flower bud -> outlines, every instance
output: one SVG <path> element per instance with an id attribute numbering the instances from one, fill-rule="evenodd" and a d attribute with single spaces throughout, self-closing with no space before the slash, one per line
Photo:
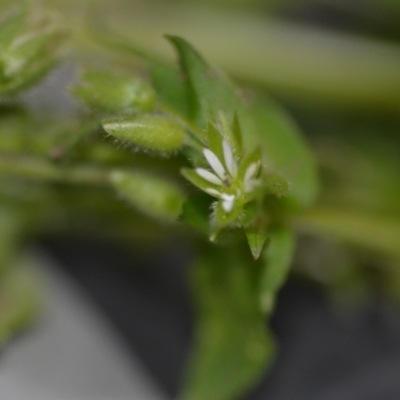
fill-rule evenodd
<path id="1" fill-rule="evenodd" d="M 184 142 L 185 131 L 183 127 L 176 121 L 164 115 L 152 115 L 148 114 L 122 118 L 118 119 L 105 120 L 102 125 L 106 132 L 120 140 L 132 143 L 146 149 L 162 152 L 170 152 L 175 151 L 181 148 Z"/>
<path id="2" fill-rule="evenodd" d="M 177 219 L 182 211 L 182 207 L 185 197 L 180 188 L 171 182 L 147 173 L 141 172 L 136 172 L 114 171 L 111 176 L 111 182 L 120 194 L 139 210 L 148 215 L 154 218 L 165 221 L 173 221 Z"/>
<path id="3" fill-rule="evenodd" d="M 127 76 L 108 71 L 104 71 L 85 70 L 81 76 L 81 84 L 72 89 L 73 94 L 89 106 L 102 111 L 115 112 L 123 112 L 128 113 L 136 111 L 148 111 L 152 109 L 155 101 L 155 94 L 152 88 L 144 81 L 137 77 Z"/>
<path id="4" fill-rule="evenodd" d="M 42 21 L 36 26 L 29 25 L 27 19 L 27 14 L 21 11 L 10 16 L 0 25 L 0 94 L 10 94 L 18 91 L 34 83 L 44 76 L 54 64 L 57 60 L 60 47 L 60 41 L 62 35 L 59 29 L 49 21 Z"/>

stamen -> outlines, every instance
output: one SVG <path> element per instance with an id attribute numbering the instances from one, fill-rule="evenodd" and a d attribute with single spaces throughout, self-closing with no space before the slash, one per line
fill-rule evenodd
<path id="1" fill-rule="evenodd" d="M 225 170 L 223 166 L 216 155 L 210 150 L 208 149 L 203 149 L 203 153 L 208 162 L 211 167 L 219 177 L 223 180 L 225 179 L 225 174 L 226 176 Z"/>
<path id="2" fill-rule="evenodd" d="M 213 184 L 218 185 L 222 185 L 222 182 L 216 175 L 209 171 L 203 168 L 196 168 L 195 170 L 198 175 L 202 178 Z"/>
<path id="3" fill-rule="evenodd" d="M 237 164 L 235 159 L 233 153 L 232 149 L 229 143 L 225 140 L 223 140 L 223 149 L 225 161 L 226 166 L 228 170 L 232 177 L 236 177 L 237 173 Z"/>

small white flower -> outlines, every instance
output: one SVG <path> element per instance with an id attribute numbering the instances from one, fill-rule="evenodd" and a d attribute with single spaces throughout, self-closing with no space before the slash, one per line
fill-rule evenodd
<path id="1" fill-rule="evenodd" d="M 231 146 L 227 140 L 222 139 L 223 160 L 219 159 L 214 152 L 207 148 L 202 149 L 204 156 L 211 169 L 199 168 L 195 169 L 196 174 L 204 180 L 216 187 L 201 187 L 206 193 L 220 200 L 222 208 L 226 213 L 231 213 L 235 207 L 235 204 L 253 191 L 258 184 L 258 180 L 255 177 L 260 169 L 260 162 L 255 162 L 249 165 L 240 179 L 238 176 L 238 165 Z"/>

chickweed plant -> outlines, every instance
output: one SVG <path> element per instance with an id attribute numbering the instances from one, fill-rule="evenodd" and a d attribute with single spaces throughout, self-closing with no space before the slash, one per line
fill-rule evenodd
<path id="1" fill-rule="evenodd" d="M 2 346 L 34 319 L 37 307 L 35 288 L 26 270 L 19 267 L 19 252 L 26 242 L 46 234 L 79 231 L 80 235 L 102 234 L 126 242 L 140 240 L 151 246 L 160 234 L 178 238 L 184 234 L 193 247 L 193 264 L 189 266 L 197 315 L 194 341 L 180 396 L 182 400 L 231 400 L 245 395 L 266 372 L 276 356 L 276 342 L 268 324 L 275 307 L 277 294 L 287 278 L 294 254 L 296 238 L 301 231 L 315 235 L 332 234 L 344 241 L 399 259 L 400 254 L 394 240 L 369 240 L 369 236 L 356 233 L 373 227 L 385 236 L 388 230 L 382 221 L 360 223 L 355 215 L 346 216 L 317 204 L 320 184 L 316 155 L 289 114 L 261 90 L 240 88 L 226 75 L 210 63 L 185 38 L 169 35 L 165 37 L 177 55 L 178 63 L 174 65 L 134 48 L 135 37 L 120 43 L 99 40 L 99 60 L 69 56 L 73 51 L 68 35 L 54 16 L 24 8 L 4 15 L 0 27 L 0 340 Z M 78 77 L 66 90 L 79 104 L 79 110 L 69 116 L 29 109 L 23 105 L 24 92 L 42 81 L 58 64 L 67 62 L 72 65 Z M 396 222 L 391 221 L 391 232 L 398 232 Z"/>

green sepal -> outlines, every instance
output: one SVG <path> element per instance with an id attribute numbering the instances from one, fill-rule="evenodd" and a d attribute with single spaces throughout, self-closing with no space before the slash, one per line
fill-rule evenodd
<path id="1" fill-rule="evenodd" d="M 178 150 L 183 146 L 185 137 L 185 131 L 181 124 L 176 120 L 168 116 L 164 115 L 143 114 L 141 115 L 119 118 L 107 119 L 102 121 L 102 125 L 105 131 L 119 140 L 137 145 L 146 149 L 161 152 L 173 152 Z"/>
<path id="2" fill-rule="evenodd" d="M 246 233 L 247 240 L 252 254 L 255 261 L 256 260 L 260 257 L 261 252 L 263 249 L 267 239 L 267 235 L 263 233 L 256 232 L 251 230 L 248 230 L 244 233 Z"/>
<path id="3" fill-rule="evenodd" d="M 233 118 L 232 129 L 232 135 L 234 143 L 238 153 L 241 154 L 243 150 L 243 135 L 242 128 L 240 123 L 239 116 L 237 110 L 235 110 Z"/>
<path id="4" fill-rule="evenodd" d="M 260 147 L 256 147 L 256 148 L 244 156 L 240 164 L 239 163 L 238 175 L 239 179 L 243 179 L 247 170 L 250 166 L 252 164 L 259 164 L 259 170 L 261 166 L 262 154 L 261 149 Z"/>
<path id="5" fill-rule="evenodd" d="M 265 189 L 267 193 L 272 194 L 279 198 L 288 196 L 290 192 L 290 190 L 288 182 L 284 179 L 277 175 L 269 174 L 264 174 L 262 177 L 263 184 L 263 188 Z"/>
<path id="6" fill-rule="evenodd" d="M 229 212 L 225 211 L 222 205 L 224 200 L 218 200 L 216 204 L 215 203 L 215 208 L 213 212 L 211 217 L 212 225 L 214 229 L 219 230 L 232 224 L 238 219 L 243 210 L 243 205 L 240 201 L 235 201 L 233 209 Z"/>
<path id="7" fill-rule="evenodd" d="M 222 135 L 227 141 L 230 145 L 232 149 L 233 153 L 237 159 L 241 158 L 242 154 L 242 141 L 238 134 L 238 130 L 234 133 L 231 125 L 228 121 L 226 114 L 221 111 L 216 115 L 218 115 L 217 120 L 217 125 Z M 236 127 L 240 132 L 240 127 Z M 235 115 L 237 115 L 236 112 L 235 110 Z M 239 123 L 239 120 L 236 122 Z"/>
<path id="8" fill-rule="evenodd" d="M 140 211 L 149 216 L 162 221 L 172 222 L 178 219 L 182 212 L 182 206 L 185 200 L 185 196 L 180 187 L 173 183 L 165 179 L 144 172 L 122 171 L 114 171 L 110 176 L 111 183 L 120 194 Z"/>
<path id="9" fill-rule="evenodd" d="M 77 97 L 89 106 L 99 110 L 117 113 L 130 113 L 138 111 L 143 112 L 150 111 L 153 107 L 155 100 L 155 94 L 150 85 L 140 78 L 126 75 L 104 70 L 86 70 L 81 73 L 80 84 L 72 88 L 71 92 Z"/>
<path id="10" fill-rule="evenodd" d="M 190 182 L 195 186 L 206 193 L 208 189 L 211 189 L 219 191 L 219 186 L 213 184 L 205 180 L 198 175 L 195 170 L 187 168 L 182 168 L 181 170 L 181 174 Z"/>

